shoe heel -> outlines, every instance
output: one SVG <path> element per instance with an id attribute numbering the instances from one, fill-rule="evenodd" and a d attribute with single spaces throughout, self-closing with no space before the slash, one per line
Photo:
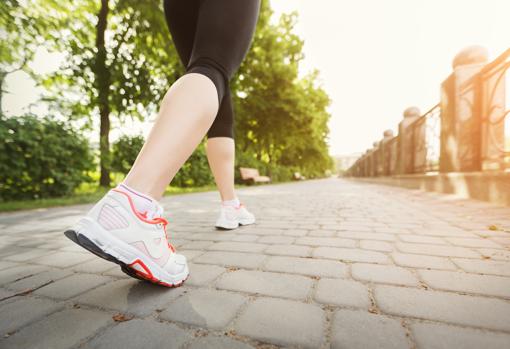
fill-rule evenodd
<path id="1" fill-rule="evenodd" d="M 126 265 L 120 261 L 116 258 L 109 254 L 105 252 L 98 246 L 84 235 L 80 234 L 73 230 L 68 230 L 64 232 L 65 236 L 80 246 L 92 253 L 108 261 L 121 265 Z"/>

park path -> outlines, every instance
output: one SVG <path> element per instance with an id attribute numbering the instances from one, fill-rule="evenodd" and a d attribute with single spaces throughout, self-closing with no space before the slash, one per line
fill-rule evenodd
<path id="1" fill-rule="evenodd" d="M 190 261 L 191 276 L 182 288 L 167 289 L 128 278 L 115 265 L 99 259 L 74 245 L 62 235 L 63 230 L 79 218 L 90 206 L 76 206 L 0 215 L 0 348 L 271 348 L 284 347 L 337 348 L 510 348 L 510 209 L 476 201 L 459 199 L 454 197 L 332 178 L 319 180 L 244 188 L 239 191 L 240 197 L 258 217 L 258 224 L 233 231 L 217 231 L 213 228 L 219 201 L 215 192 L 166 197 L 163 201 L 167 213 L 171 241 Z"/>

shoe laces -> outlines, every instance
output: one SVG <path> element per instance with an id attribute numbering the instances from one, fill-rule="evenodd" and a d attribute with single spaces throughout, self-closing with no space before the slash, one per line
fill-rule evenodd
<path id="1" fill-rule="evenodd" d="M 147 212 L 142 213 L 137 211 L 135 207 L 131 197 L 126 193 L 120 190 L 112 189 L 112 191 L 122 194 L 127 198 L 132 210 L 138 218 L 147 223 L 150 224 L 158 225 L 163 228 L 166 240 L 169 248 L 174 252 L 176 251 L 175 247 L 170 243 L 167 231 L 168 220 L 162 217 L 163 210 L 162 206 L 156 204 L 155 208 L 149 218 Z"/>

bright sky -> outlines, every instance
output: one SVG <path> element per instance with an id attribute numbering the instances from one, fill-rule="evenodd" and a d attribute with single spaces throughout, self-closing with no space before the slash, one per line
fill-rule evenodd
<path id="1" fill-rule="evenodd" d="M 320 71 L 324 86 L 332 100 L 330 130 L 330 154 L 335 155 L 363 151 L 371 147 L 373 141 L 381 139 L 384 130 L 391 128 L 394 132 L 405 108 L 414 104 L 424 112 L 439 101 L 439 85 L 451 71 L 451 61 L 458 51 L 467 46 L 478 44 L 488 48 L 491 60 L 510 47 L 510 0 L 504 0 L 319 0 L 271 0 L 272 6 L 277 13 L 295 11 L 299 12 L 299 22 L 295 30 L 305 41 L 304 52 L 306 57 L 302 68 L 306 71 L 317 67 Z"/>
<path id="2" fill-rule="evenodd" d="M 372 0 L 271 0 L 272 6 L 276 13 L 298 11 L 299 21 L 295 31 L 305 40 L 305 59 L 301 68 L 303 73 L 315 68 L 320 70 L 324 87 L 331 98 L 330 153 L 334 155 L 361 152 L 370 147 L 373 141 L 381 139 L 383 130 L 390 128 L 395 131 L 404 109 L 414 104 L 424 112 L 439 101 L 439 84 L 451 71 L 451 62 L 456 53 L 467 45 L 479 44 L 488 48 L 491 60 L 510 47 L 510 0 Z M 36 100 L 37 92 L 31 82 L 20 73 L 8 77 L 9 89 L 12 93 L 5 98 L 4 108 L 12 113 L 17 113 Z M 57 59 L 49 58 L 47 54 L 41 54 L 34 64 L 42 70 L 49 70 Z"/>

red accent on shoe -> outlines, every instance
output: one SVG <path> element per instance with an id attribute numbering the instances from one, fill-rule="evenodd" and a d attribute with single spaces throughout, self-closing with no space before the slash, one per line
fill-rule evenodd
<path id="1" fill-rule="evenodd" d="M 147 212 L 141 213 L 137 211 L 133 202 L 130 196 L 126 193 L 122 191 L 115 189 L 111 190 L 121 194 L 123 194 L 127 198 L 129 203 L 132 210 L 139 219 L 146 223 L 151 224 L 163 224 L 166 239 L 169 240 L 166 227 L 167 227 L 168 223 L 168 221 L 162 217 L 157 217 L 151 220 L 147 219 L 146 214 L 147 216 Z M 174 247 L 169 243 L 168 243 L 171 250 L 174 252 L 176 251 Z"/>
<path id="2" fill-rule="evenodd" d="M 154 277 L 149 268 L 140 259 L 136 259 L 134 262 L 128 265 L 127 266 L 133 270 L 137 275 L 138 276 L 144 279 L 153 283 L 172 288 L 173 287 L 177 287 L 182 285 L 187 278 L 175 284 L 172 284 L 164 282 Z M 140 271 L 139 270 L 134 268 L 136 264 L 140 266 L 143 270 L 144 268 L 145 273 Z"/>

